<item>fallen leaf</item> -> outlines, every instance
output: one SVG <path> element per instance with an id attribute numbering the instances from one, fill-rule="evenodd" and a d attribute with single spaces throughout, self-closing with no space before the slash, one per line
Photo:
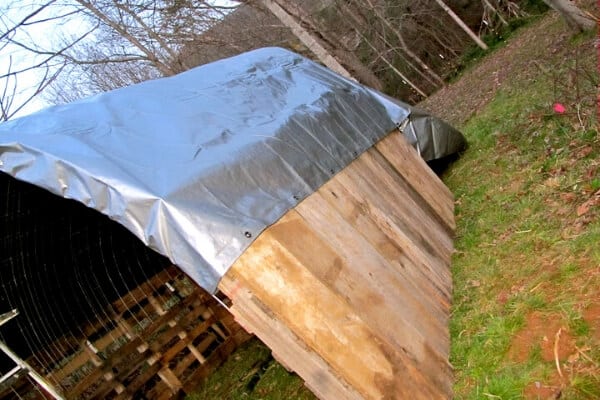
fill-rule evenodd
<path id="1" fill-rule="evenodd" d="M 576 157 L 577 159 L 581 159 L 587 157 L 593 150 L 594 149 L 590 146 L 586 146 L 580 150 L 576 153 Z"/>
<path id="2" fill-rule="evenodd" d="M 598 168 L 598 166 L 592 166 L 587 170 L 586 175 L 585 175 L 587 179 L 593 179 L 596 175 Z"/>
<path id="3" fill-rule="evenodd" d="M 509 229 L 498 236 L 498 240 L 500 241 L 504 241 L 510 237 L 512 233 L 513 232 Z"/>
<path id="4" fill-rule="evenodd" d="M 554 176 L 559 177 L 557 176 L 563 175 L 566 171 L 563 165 L 559 167 L 554 169 L 553 168 L 550 172 L 551 175 Z"/>
<path id="5" fill-rule="evenodd" d="M 551 188 L 558 188 L 560 185 L 560 178 L 558 177 L 550 177 L 544 181 L 544 186 Z"/>
<path id="6" fill-rule="evenodd" d="M 577 197 L 578 196 L 574 193 L 570 192 L 562 192 L 564 193 L 560 193 L 560 198 L 565 202 L 570 203 L 575 201 Z"/>
<path id="7" fill-rule="evenodd" d="M 577 216 L 580 217 L 584 215 L 589 212 L 590 208 L 594 206 L 600 205 L 600 190 L 597 190 L 591 198 L 586 201 L 577 208 Z"/>
<path id="8" fill-rule="evenodd" d="M 549 198 L 548 198 L 544 200 L 544 202 L 548 207 L 552 208 L 556 208 L 560 206 L 561 204 L 556 200 Z"/>
<path id="9" fill-rule="evenodd" d="M 572 210 L 570 207 L 564 206 L 566 207 L 562 207 L 557 210 L 556 213 L 559 216 L 565 216 L 569 214 Z"/>
<path id="10" fill-rule="evenodd" d="M 573 234 L 573 230 L 571 227 L 567 227 L 561 231 L 561 238 L 564 240 L 568 240 L 572 239 L 576 237 L 577 236 Z"/>
<path id="11" fill-rule="evenodd" d="M 573 363 L 579 360 L 579 353 L 573 353 L 575 354 L 571 354 L 568 358 L 567 361 L 572 364 Z"/>
<path id="12" fill-rule="evenodd" d="M 582 204 L 577 208 L 577 216 L 580 217 L 586 214 L 590 210 L 590 206 L 589 202 L 586 202 Z"/>

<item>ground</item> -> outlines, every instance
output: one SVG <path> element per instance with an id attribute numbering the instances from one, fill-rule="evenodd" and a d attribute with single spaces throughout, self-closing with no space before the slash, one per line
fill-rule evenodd
<path id="1" fill-rule="evenodd" d="M 458 79 L 419 105 L 463 130 L 470 146 L 442 177 L 455 195 L 457 224 L 456 251 L 453 261 L 454 299 L 451 322 L 452 346 L 451 360 L 456 374 L 455 395 L 456 399 L 599 399 L 600 392 L 600 137 L 596 115 L 598 100 L 598 74 L 594 33 L 574 36 L 555 14 L 551 13 L 512 34 L 504 45 L 475 64 Z M 231 362 L 239 366 L 242 360 L 250 360 L 245 372 L 218 375 L 193 398 L 254 399 L 313 399 L 298 379 L 269 358 L 268 350 L 252 341 Z M 223 383 L 223 375 L 234 375 L 233 383 Z"/>
<path id="2" fill-rule="evenodd" d="M 422 103 L 422 107 L 450 121 L 466 134 L 470 147 L 442 178 L 455 194 L 457 224 L 456 253 L 453 260 L 454 302 L 451 325 L 452 343 L 451 361 L 456 373 L 455 397 L 461 399 L 600 399 L 600 201 L 600 139 L 596 116 L 598 77 L 594 34 L 573 36 L 557 16 L 551 14 L 518 32 L 501 48 L 474 66 L 458 80 Z"/>

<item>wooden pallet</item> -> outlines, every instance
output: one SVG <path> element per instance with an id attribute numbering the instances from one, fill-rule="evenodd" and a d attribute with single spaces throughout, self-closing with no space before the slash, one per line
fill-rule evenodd
<path id="1" fill-rule="evenodd" d="M 64 337 L 53 343 L 51 351 L 40 352 L 28 361 L 40 371 L 46 371 L 46 378 L 69 399 L 133 399 L 142 397 L 150 399 L 168 399 L 178 394 L 190 392 L 217 367 L 221 364 L 236 347 L 250 337 L 234 320 L 231 314 L 210 295 L 193 283 L 177 268 L 171 267 L 156 275 L 110 305 L 106 310 L 105 315 L 82 327 L 79 335 L 73 334 Z"/>
<path id="2" fill-rule="evenodd" d="M 452 371 L 449 361 L 449 317 L 451 297 L 450 265 L 454 224 L 452 194 L 398 132 L 393 132 L 354 161 L 327 183 L 261 234 L 232 267 L 218 286 L 234 302 L 231 311 L 243 327 L 254 333 L 270 347 L 278 360 L 301 376 L 312 391 L 321 399 L 448 399 L 452 397 Z"/>

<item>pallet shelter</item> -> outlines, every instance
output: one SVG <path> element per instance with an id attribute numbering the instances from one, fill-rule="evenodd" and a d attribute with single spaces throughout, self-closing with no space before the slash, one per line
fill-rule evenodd
<path id="1" fill-rule="evenodd" d="M 0 356 L 7 351 L 14 353 L 11 360 L 0 359 L 0 399 L 38 399 L 53 398 L 48 388 L 66 399 L 165 398 L 192 391 L 204 377 L 208 376 L 233 350 L 249 336 L 217 300 L 192 282 L 166 258 L 151 250 L 122 226 L 78 202 L 54 195 L 43 189 L 0 173 L 0 307 L 4 310 L 17 310 L 18 314 L 3 324 L 0 315 Z"/>
<path id="2" fill-rule="evenodd" d="M 452 377 L 448 357 L 449 343 L 448 326 L 451 286 L 449 268 L 454 226 L 452 195 L 424 162 L 454 153 L 464 146 L 463 136 L 443 122 L 338 75 L 293 53 L 269 47 L 203 66 L 176 76 L 121 89 L 68 105 L 55 107 L 0 126 L 0 169 L 13 177 L 41 187 L 64 198 L 74 199 L 116 220 L 149 247 L 169 258 L 196 283 L 213 294 L 219 288 L 231 301 L 230 312 L 249 331 L 261 338 L 284 365 L 297 372 L 318 397 L 326 399 L 450 398 Z"/>

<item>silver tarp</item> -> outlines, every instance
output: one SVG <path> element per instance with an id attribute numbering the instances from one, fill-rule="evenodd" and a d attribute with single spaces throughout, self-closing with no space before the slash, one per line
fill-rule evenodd
<path id="1" fill-rule="evenodd" d="M 414 110 L 415 119 L 410 118 L 412 110 L 407 106 L 340 76 L 321 66 L 294 53 L 278 48 L 265 48 L 196 68 L 176 76 L 143 83 L 96 96 L 70 104 L 52 107 L 32 115 L 0 124 L 0 170 L 24 181 L 37 185 L 63 197 L 77 200 L 105 214 L 125 226 L 150 247 L 165 255 L 207 290 L 214 291 L 220 278 L 261 232 L 395 127 L 404 126 L 410 141 L 426 159 L 438 158 L 459 150 L 464 143 L 462 135 L 444 123 Z M 460 145 L 448 150 L 448 143 Z"/>

